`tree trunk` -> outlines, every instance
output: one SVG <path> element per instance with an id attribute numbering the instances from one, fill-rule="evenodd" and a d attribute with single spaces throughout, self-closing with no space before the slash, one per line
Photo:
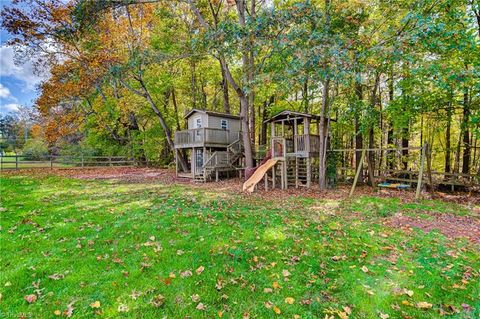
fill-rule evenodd
<path id="1" fill-rule="evenodd" d="M 191 102 L 192 108 L 196 108 L 197 106 L 197 91 L 196 68 L 196 64 L 194 60 L 192 59 L 191 58 L 190 64 L 191 80 L 190 78 L 191 94 Z"/>
<path id="2" fill-rule="evenodd" d="M 463 148 L 464 146 L 463 155 L 463 160 L 462 173 L 469 174 L 470 170 L 470 161 L 471 147 L 470 142 L 469 119 L 470 114 L 469 103 L 469 97 L 468 95 L 469 91 L 466 85 L 464 89 L 463 110 L 463 121 L 462 125 L 463 133 Z"/>
<path id="3" fill-rule="evenodd" d="M 367 158 L 368 162 L 369 180 L 370 186 L 375 187 L 374 174 L 374 166 L 375 168 L 374 155 L 375 155 L 374 151 L 369 151 Z M 370 102 L 371 110 L 375 113 L 375 109 L 377 100 L 377 89 L 379 85 L 380 74 L 375 74 L 375 81 L 372 93 Z M 372 149 L 375 147 L 374 138 L 374 131 L 373 122 L 371 122 L 369 130 L 369 148 Z"/>
<path id="4" fill-rule="evenodd" d="M 123 81 L 120 82 L 128 89 L 134 93 L 145 98 L 149 103 L 152 109 L 157 116 L 165 134 L 166 140 L 168 145 L 171 150 L 174 150 L 174 143 L 172 139 L 172 135 L 170 129 L 166 123 L 162 113 L 153 100 L 145 84 L 141 78 L 135 78 L 141 86 L 143 93 L 136 90 Z M 188 166 L 186 161 L 183 156 L 179 156 L 178 159 L 181 166 L 184 171 L 188 171 Z"/>
<path id="5" fill-rule="evenodd" d="M 388 85 L 389 103 L 391 104 L 393 102 L 394 98 L 394 77 L 393 64 L 390 71 L 390 79 Z M 393 121 L 389 119 L 388 124 L 387 143 L 387 147 L 389 147 L 394 146 L 395 142 L 394 141 L 394 128 Z M 387 151 L 387 159 L 386 157 L 387 164 L 387 168 L 389 169 L 393 169 L 394 167 L 394 163 L 393 156 L 390 156 L 396 152 L 394 151 Z"/>
<path id="6" fill-rule="evenodd" d="M 302 98 L 304 106 L 304 111 L 305 113 L 309 113 L 309 103 L 308 86 L 308 77 L 307 77 L 304 82 L 303 85 L 302 94 Z"/>
<path id="7" fill-rule="evenodd" d="M 445 158 L 444 169 L 445 173 L 447 173 L 451 172 L 451 161 L 450 157 L 451 153 L 451 141 L 450 137 L 451 133 L 452 109 L 452 102 L 450 101 L 448 102 L 447 113 L 447 119 L 445 135 L 445 141 L 446 139 L 445 146 Z"/>
<path id="8" fill-rule="evenodd" d="M 249 117 L 250 133 L 252 144 L 255 145 L 255 134 L 256 130 L 255 111 L 255 92 L 253 82 L 254 84 L 255 71 L 255 67 L 254 40 L 254 36 L 251 32 L 248 44 L 248 75 L 249 93 L 248 91 L 250 119 Z M 256 0 L 250 0 L 250 19 L 254 22 L 256 18 Z"/>
<path id="9" fill-rule="evenodd" d="M 242 138 L 244 146 L 246 168 L 253 168 L 253 156 L 251 143 L 249 131 L 248 126 L 248 100 L 244 92 L 236 82 L 231 73 L 224 56 L 220 53 L 217 58 L 219 59 L 222 68 L 229 83 L 235 91 L 240 101 L 240 113 L 242 129 Z M 187 2 L 202 26 L 205 30 L 209 30 L 210 28 L 209 24 L 206 22 L 195 3 L 191 0 L 187 0 Z M 237 7 L 239 3 L 244 4 L 244 0 L 237 1 Z"/>
<path id="10" fill-rule="evenodd" d="M 403 149 L 402 150 L 402 160 L 403 168 L 404 170 L 408 170 L 408 161 L 409 149 L 408 151 L 409 145 L 409 122 L 408 120 L 407 127 L 402 129 L 402 133 L 401 144 Z"/>
<path id="11" fill-rule="evenodd" d="M 267 119 L 267 113 L 268 107 L 274 103 L 274 95 L 270 96 L 269 101 L 265 100 L 263 104 L 262 116 L 261 133 L 260 141 L 260 145 L 267 145 L 267 132 L 268 128 L 266 123 L 265 122 Z"/>
<path id="12" fill-rule="evenodd" d="M 325 150 L 327 146 L 325 141 L 326 137 L 325 126 L 326 113 L 328 108 L 328 98 L 330 80 L 328 75 L 323 86 L 322 99 L 322 103 L 320 115 L 319 132 L 319 184 L 320 190 L 324 190 L 326 187 L 326 167 L 325 154 L 326 154 Z"/>
<path id="13" fill-rule="evenodd" d="M 252 138 L 251 132 L 252 128 L 249 118 L 251 105 L 249 103 L 251 100 L 252 88 L 250 88 L 249 93 L 245 93 L 245 90 L 239 88 L 238 92 L 240 103 L 240 115 L 242 119 L 243 139 L 245 150 L 246 164 L 247 168 L 253 167 L 253 161 Z M 242 57 L 243 79 L 243 88 L 249 83 L 250 66 L 249 47 L 249 41 L 245 38 L 242 42 Z M 236 5 L 239 18 L 239 24 L 242 28 L 246 28 L 246 5 L 245 0 L 237 0 Z M 224 68 L 226 72 L 228 70 Z M 231 76 L 229 78 L 234 79 Z"/>
<path id="14" fill-rule="evenodd" d="M 230 109 L 229 95 L 228 86 L 228 81 L 227 81 L 224 69 L 221 66 L 221 62 L 219 61 L 221 69 L 222 82 L 221 83 L 223 95 L 223 111 L 228 114 L 230 114 L 231 110 Z"/>
<path id="15" fill-rule="evenodd" d="M 355 168 L 357 168 L 361 165 L 360 161 L 363 145 L 363 136 L 360 129 L 360 118 L 359 114 L 362 111 L 357 109 L 355 118 L 354 122 L 355 126 L 355 146 L 356 150 L 355 155 Z M 363 89 L 362 85 L 360 81 L 359 75 L 357 75 L 355 82 L 355 93 L 357 97 L 357 105 L 360 106 L 363 100 Z"/>
<path id="16" fill-rule="evenodd" d="M 178 111 L 178 106 L 176 98 L 175 89 L 172 87 L 171 93 L 173 106 L 174 108 L 174 113 L 176 125 L 176 127 L 178 131 L 182 129 L 181 128 Z"/>

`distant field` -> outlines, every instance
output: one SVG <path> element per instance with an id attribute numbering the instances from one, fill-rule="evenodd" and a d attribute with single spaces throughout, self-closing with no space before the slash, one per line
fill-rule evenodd
<path id="1" fill-rule="evenodd" d="M 478 242 L 449 238 L 434 230 L 428 233 L 414 227 L 397 227 L 395 218 L 417 218 L 419 223 L 449 216 L 453 223 L 463 221 L 465 225 L 478 223 L 478 217 L 471 207 L 431 200 L 414 203 L 403 203 L 397 198 L 380 198 L 365 196 L 352 200 L 297 198 L 284 196 L 281 200 L 273 201 L 184 185 L 169 185 L 158 183 L 80 180 L 56 177 L 9 176 L 1 178 L 1 195 L 0 318 L 52 318 L 57 317 L 100 318 L 276 318 L 480 318 L 480 246 Z"/>

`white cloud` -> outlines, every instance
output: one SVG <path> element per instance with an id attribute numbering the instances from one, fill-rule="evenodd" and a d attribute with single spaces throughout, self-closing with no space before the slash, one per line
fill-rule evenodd
<path id="1" fill-rule="evenodd" d="M 16 112 L 20 109 L 21 105 L 14 103 L 9 103 L 11 104 L 1 105 L 0 106 L 0 113 L 7 114 L 5 113 Z"/>
<path id="2" fill-rule="evenodd" d="M 11 94 L 10 90 L 1 83 L 0 84 L 0 98 L 4 98 L 6 99 L 11 97 Z"/>
<path id="3" fill-rule="evenodd" d="M 24 64 L 18 65 L 15 64 L 15 53 L 13 48 L 5 45 L 1 45 L 0 48 L 0 76 L 5 77 L 10 76 L 21 81 L 25 82 L 25 89 L 30 91 L 34 90 L 36 85 L 40 83 L 45 77 L 34 73 L 34 66 L 32 60 L 27 60 Z"/>

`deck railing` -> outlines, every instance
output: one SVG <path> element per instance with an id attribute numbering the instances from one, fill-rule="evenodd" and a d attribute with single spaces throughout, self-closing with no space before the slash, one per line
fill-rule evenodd
<path id="1" fill-rule="evenodd" d="M 239 138 L 239 132 L 231 132 L 227 130 L 212 128 L 199 128 L 195 129 L 192 129 L 175 132 L 175 138 L 174 140 L 176 148 L 183 147 L 195 146 L 203 144 L 211 144 L 228 145 L 233 142 Z"/>
<path id="2" fill-rule="evenodd" d="M 227 167 L 230 166 L 230 157 L 228 152 L 226 151 L 215 151 L 211 156 L 205 163 L 203 166 L 207 168 Z"/>
<path id="3" fill-rule="evenodd" d="M 294 152 L 298 154 L 301 153 L 308 153 L 319 152 L 319 135 L 303 134 L 301 135 L 296 135 L 294 136 L 295 142 L 295 148 Z"/>

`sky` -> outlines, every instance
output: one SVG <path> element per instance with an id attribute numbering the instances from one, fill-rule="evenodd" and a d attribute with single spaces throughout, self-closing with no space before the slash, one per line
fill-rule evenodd
<path id="1" fill-rule="evenodd" d="M 39 93 L 36 87 L 44 78 L 44 76 L 35 75 L 32 61 L 28 61 L 24 64 L 19 65 L 15 64 L 15 55 L 14 48 L 6 45 L 6 43 L 12 36 L 2 28 L 0 31 L 0 115 L 4 115 L 15 111 L 21 106 L 31 107 L 35 99 Z M 0 0 L 0 10 L 11 4 L 11 0 Z"/>

